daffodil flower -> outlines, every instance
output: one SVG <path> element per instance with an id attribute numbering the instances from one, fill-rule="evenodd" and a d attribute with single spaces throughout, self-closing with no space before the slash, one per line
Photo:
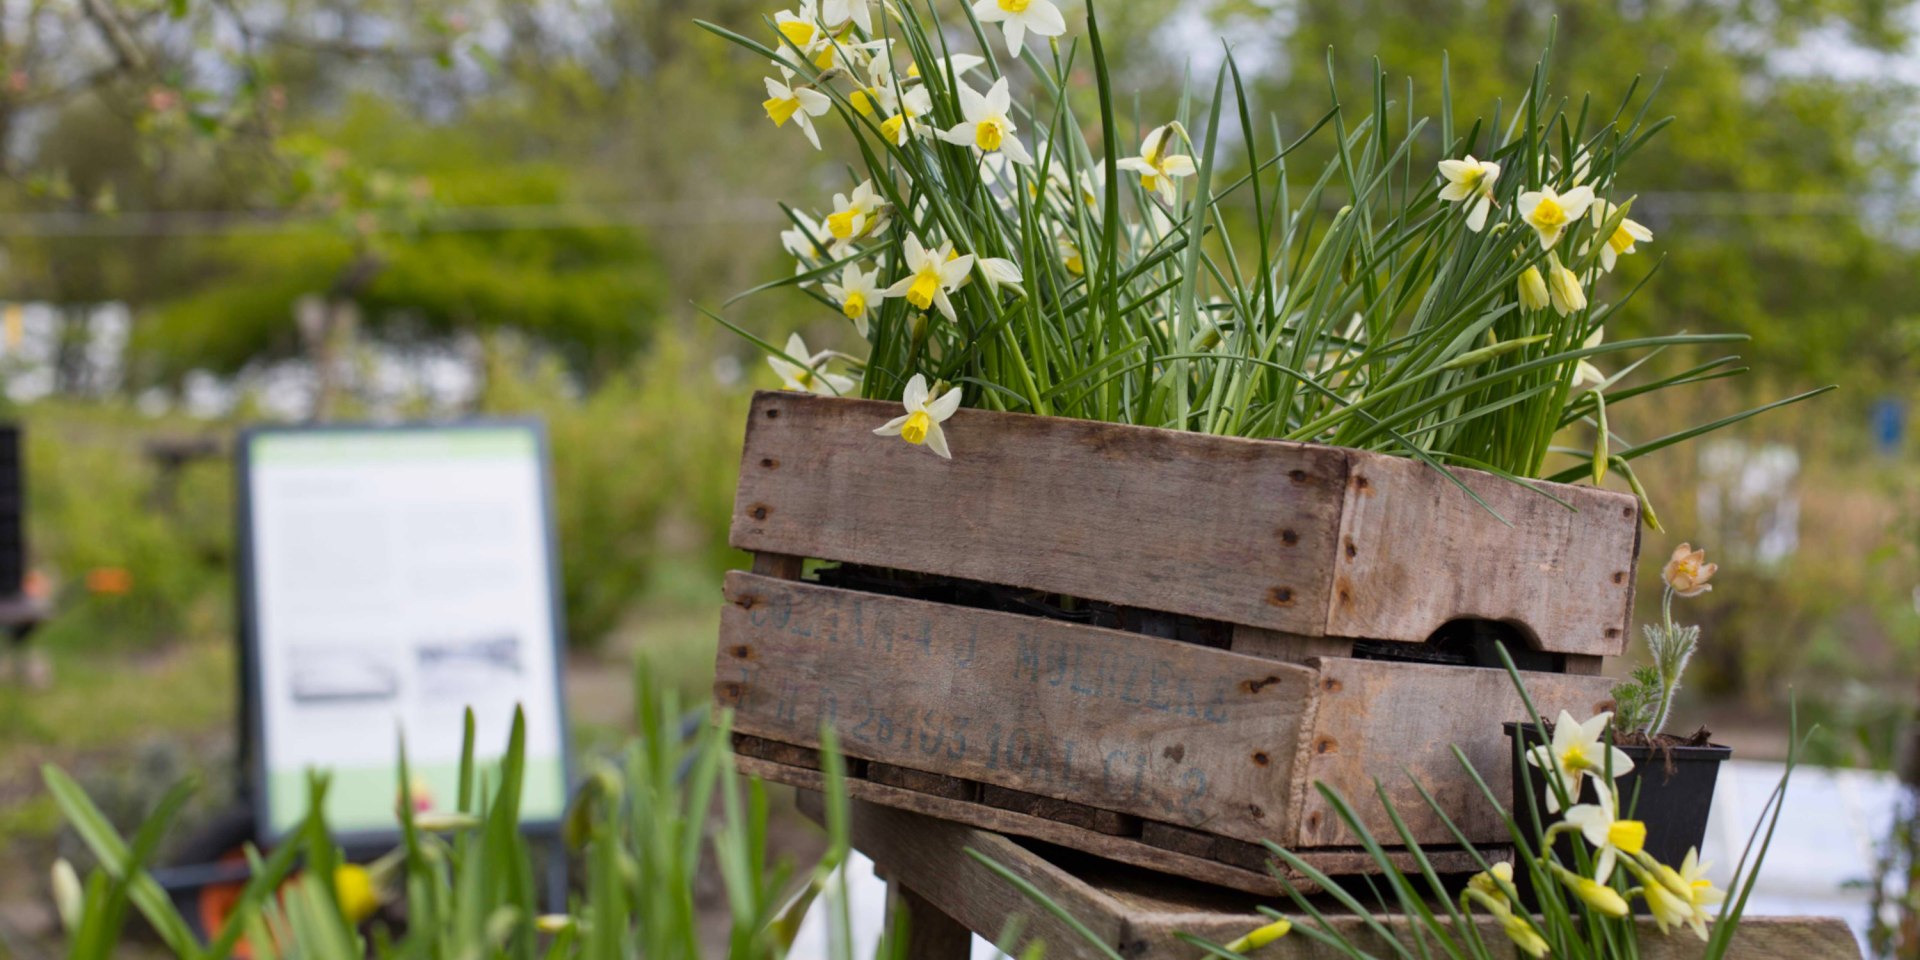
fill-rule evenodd
<path id="1" fill-rule="evenodd" d="M 1509 862 L 1503 861 L 1491 865 L 1489 870 L 1478 873 L 1469 878 L 1468 885 L 1470 890 L 1475 890 L 1488 897 L 1494 898 L 1503 903 L 1508 902 L 1502 883 L 1508 887 L 1512 886 L 1514 874 L 1513 865 Z"/>
<path id="2" fill-rule="evenodd" d="M 1265 946 L 1285 936 L 1290 932 L 1292 925 L 1290 921 L 1282 918 L 1257 928 L 1227 944 L 1227 951 L 1237 954 L 1245 954 Z"/>
<path id="3" fill-rule="evenodd" d="M 1548 187 L 1520 194 L 1516 205 L 1521 218 L 1538 233 L 1543 249 L 1551 249 L 1558 241 L 1568 226 L 1586 214 L 1595 197 L 1590 187 L 1578 186 L 1563 195 Z"/>
<path id="4" fill-rule="evenodd" d="M 1617 918 L 1626 917 L 1629 913 L 1629 907 L 1624 897 L 1611 886 L 1573 872 L 1557 863 L 1550 863 L 1549 867 L 1557 879 L 1581 901 L 1604 915 Z"/>
<path id="5" fill-rule="evenodd" d="M 1463 907 L 1470 900 L 1483 908 L 1499 923 L 1503 932 L 1521 951 L 1538 960 L 1549 953 L 1549 945 L 1527 916 L 1514 913 L 1504 892 L 1493 878 L 1497 877 L 1511 886 L 1513 871 L 1511 864 L 1503 862 L 1493 865 L 1489 871 L 1477 874 L 1469 880 L 1469 885 L 1462 898 Z"/>
<path id="6" fill-rule="evenodd" d="M 1493 187 L 1500 174 L 1500 166 L 1496 163 L 1479 160 L 1468 154 L 1464 159 L 1439 161 L 1439 172 L 1448 181 L 1438 194 L 1441 200 L 1451 202 L 1466 202 L 1468 208 L 1467 227 L 1474 232 L 1479 232 L 1483 229 L 1493 202 Z"/>
<path id="7" fill-rule="evenodd" d="M 828 230 L 836 241 L 844 242 L 859 239 L 883 228 L 886 220 L 886 204 L 869 179 L 856 186 L 851 194 L 834 194 L 834 211 L 825 219 Z"/>
<path id="8" fill-rule="evenodd" d="M 944 78 L 949 76 L 956 81 L 963 78 L 968 72 L 985 64 L 985 58 L 976 55 L 959 53 L 946 58 L 939 58 L 934 61 L 934 74 Z M 908 78 L 917 78 L 921 76 L 919 64 L 917 60 L 908 67 Z"/>
<path id="9" fill-rule="evenodd" d="M 769 355 L 767 359 L 768 365 L 782 378 L 782 389 L 826 396 L 845 396 L 853 391 L 855 384 L 853 379 L 845 376 L 826 373 L 822 369 L 830 353 L 811 354 L 798 332 L 791 335 L 785 347 L 786 357 Z"/>
<path id="10" fill-rule="evenodd" d="M 380 905 L 380 895 L 369 870 L 365 866 L 349 863 L 336 866 L 332 877 L 336 901 L 339 905 L 341 912 L 351 925 L 358 925 L 376 912 Z"/>
<path id="11" fill-rule="evenodd" d="M 859 115 L 870 117 L 878 113 L 884 117 L 896 112 L 899 96 L 890 50 L 892 40 L 880 40 L 863 46 L 870 53 L 865 68 L 867 83 L 849 93 L 848 100 Z"/>
<path id="12" fill-rule="evenodd" d="M 798 12 L 783 9 L 774 15 L 774 28 L 785 40 L 792 44 L 792 48 L 783 47 L 779 53 L 782 58 L 790 60 L 795 49 L 803 59 L 824 70 L 833 65 L 835 57 L 835 44 L 831 35 L 820 24 L 821 19 L 816 0 L 803 0 Z"/>
<path id="13" fill-rule="evenodd" d="M 1658 928 L 1664 933 L 1675 927 L 1688 926 L 1702 942 L 1708 940 L 1707 923 L 1711 918 L 1707 908 L 1721 903 L 1726 895 L 1704 876 L 1708 865 L 1699 861 L 1697 849 L 1690 848 L 1681 865 L 1676 869 L 1660 863 L 1644 852 L 1625 863 L 1642 883 L 1644 896 Z"/>
<path id="14" fill-rule="evenodd" d="M 825 95 L 807 85 L 794 86 L 795 74 L 788 66 L 779 64 L 783 76 L 780 81 L 770 77 L 763 79 L 768 97 L 763 102 L 763 109 L 778 128 L 791 120 L 802 130 L 811 144 L 818 150 L 821 145 L 811 118 L 823 115 L 831 108 L 831 100 Z"/>
<path id="15" fill-rule="evenodd" d="M 1612 233 L 1599 248 L 1599 264 L 1604 272 L 1611 272 L 1615 267 L 1618 257 L 1636 252 L 1636 243 L 1652 241 L 1653 237 L 1651 230 L 1630 218 L 1622 217 Z M 1605 223 L 1618 212 L 1618 207 L 1604 200 L 1598 200 L 1592 207 L 1592 222 L 1596 230 L 1604 229 Z"/>
<path id="16" fill-rule="evenodd" d="M 1597 386 L 1604 384 L 1608 378 L 1601 370 L 1587 359 L 1577 361 L 1570 386 L 1576 391 L 1589 384 Z M 1589 349 L 1599 346 L 1604 340 L 1604 326 L 1597 327 L 1583 341 L 1582 347 Z"/>
<path id="17" fill-rule="evenodd" d="M 838 284 L 830 283 L 824 284 L 824 290 L 840 307 L 843 314 L 852 321 L 863 338 L 868 337 L 871 312 L 883 295 L 877 284 L 879 269 L 864 273 L 857 264 L 849 264 L 844 269 Z"/>
<path id="18" fill-rule="evenodd" d="M 909 274 L 884 291 L 884 297 L 891 298 L 903 297 L 920 311 L 936 306 L 949 321 L 958 319 L 948 294 L 966 280 L 972 270 L 974 259 L 972 254 L 956 256 L 950 241 L 935 250 L 928 250 L 916 235 L 909 234 L 903 244 L 904 261 Z"/>
<path id="19" fill-rule="evenodd" d="M 958 145 L 975 147 L 983 153 L 1003 152 L 1016 163 L 1031 164 L 1032 158 L 1015 134 L 1017 128 L 1009 115 L 1011 101 L 1007 77 L 1002 77 L 983 95 L 962 84 L 957 88 L 964 120 L 940 135 L 941 139 Z"/>
<path id="20" fill-rule="evenodd" d="M 1634 762 L 1622 750 L 1602 742 L 1601 737 L 1612 717 L 1611 712 L 1603 712 L 1583 723 L 1576 721 L 1569 712 L 1562 709 L 1555 724 L 1551 743 L 1531 747 L 1526 754 L 1526 761 L 1549 778 L 1546 805 L 1550 814 L 1561 811 L 1559 793 L 1553 789 L 1553 780 L 1557 780 L 1568 798 L 1578 800 L 1584 776 L 1591 773 L 1599 777 L 1609 771 L 1616 778 L 1632 770 Z"/>
<path id="21" fill-rule="evenodd" d="M 1068 235 L 1063 234 L 1056 237 L 1056 247 L 1063 265 L 1068 272 L 1076 277 L 1085 275 L 1085 265 L 1084 258 L 1076 243 Z"/>
<path id="22" fill-rule="evenodd" d="M 821 17 L 823 22 L 837 26 L 850 21 L 862 31 L 869 34 L 873 32 L 871 9 L 871 0 L 822 0 L 820 8 Z"/>
<path id="23" fill-rule="evenodd" d="M 1674 551 L 1662 572 L 1662 578 L 1675 595 L 1688 598 L 1696 596 L 1713 589 L 1708 582 L 1718 570 L 1717 564 L 1705 562 L 1705 550 L 1692 550 L 1690 543 L 1683 542 Z"/>
<path id="24" fill-rule="evenodd" d="M 931 111 L 931 98 L 924 86 L 911 89 L 899 97 L 898 111 L 881 123 L 881 136 L 896 147 L 904 149 L 910 137 L 928 132 L 918 118 Z"/>
<path id="25" fill-rule="evenodd" d="M 1565 823 L 1578 830 L 1583 838 L 1597 851 L 1594 878 L 1604 884 L 1611 877 L 1619 855 L 1635 856 L 1644 848 L 1647 829 L 1643 822 L 1617 818 L 1615 790 L 1602 788 L 1598 793 L 1599 802 L 1594 804 L 1578 804 L 1568 809 L 1564 816 Z"/>
<path id="26" fill-rule="evenodd" d="M 1181 131 L 1178 124 L 1167 124 L 1150 131 L 1144 139 L 1140 156 L 1121 159 L 1116 164 L 1117 168 L 1138 174 L 1143 188 L 1156 193 L 1170 206 L 1177 202 L 1177 189 L 1174 180 L 1192 175 L 1198 170 L 1191 156 L 1167 153 L 1173 133 Z"/>
<path id="27" fill-rule="evenodd" d="M 1019 266 L 1007 258 L 981 258 L 978 263 L 981 272 L 996 292 L 1003 286 L 1012 288 L 1024 298 L 1025 292 L 1021 286 L 1023 279 Z"/>
<path id="28" fill-rule="evenodd" d="M 961 389 L 956 387 L 937 398 L 929 400 L 928 386 L 924 376 L 916 373 L 906 385 L 903 392 L 903 404 L 907 412 L 872 431 L 877 435 L 886 436 L 896 435 L 913 445 L 923 445 L 942 458 L 952 459 L 941 425 L 958 409 L 961 398 Z"/>
<path id="29" fill-rule="evenodd" d="M 1557 314 L 1564 317 L 1585 309 L 1587 305 L 1587 299 L 1578 277 L 1561 263 L 1557 254 L 1550 254 L 1547 275 L 1547 286 L 1550 296 L 1551 305 Z"/>
<path id="30" fill-rule="evenodd" d="M 972 7 L 975 18 L 982 23 L 1002 23 L 1006 44 L 1011 54 L 1017 58 L 1022 54 L 1024 35 L 1029 32 L 1043 37 L 1058 37 L 1066 32 L 1066 23 L 1060 11 L 1051 0 L 977 0 Z"/>
<path id="31" fill-rule="evenodd" d="M 1547 308 L 1550 304 L 1550 294 L 1545 280 L 1537 267 L 1529 266 L 1521 273 L 1518 283 L 1518 294 L 1521 305 L 1527 310 L 1536 311 Z"/>

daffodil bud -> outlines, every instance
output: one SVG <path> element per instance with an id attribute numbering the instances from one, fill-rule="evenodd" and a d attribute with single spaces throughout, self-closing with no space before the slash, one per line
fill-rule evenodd
<path id="1" fill-rule="evenodd" d="M 63 857 L 55 861 L 51 869 L 51 886 L 56 909 L 63 926 L 70 934 L 78 931 L 83 921 L 85 900 L 82 884 L 72 864 Z"/>
<path id="2" fill-rule="evenodd" d="M 1529 266 L 1521 273 L 1518 283 L 1518 294 L 1520 302 L 1524 309 L 1534 311 L 1544 309 L 1550 304 L 1550 297 L 1545 281 L 1537 267 Z"/>
<path id="3" fill-rule="evenodd" d="M 1265 946 L 1288 934 L 1292 925 L 1289 920 L 1282 918 L 1258 928 L 1226 945 L 1226 949 L 1230 952 L 1243 954 Z"/>
<path id="4" fill-rule="evenodd" d="M 1558 880 L 1581 901 L 1606 916 L 1619 918 L 1627 916 L 1629 912 L 1628 904 L 1618 891 L 1611 887 L 1575 873 L 1557 864 L 1552 864 L 1551 869 Z"/>

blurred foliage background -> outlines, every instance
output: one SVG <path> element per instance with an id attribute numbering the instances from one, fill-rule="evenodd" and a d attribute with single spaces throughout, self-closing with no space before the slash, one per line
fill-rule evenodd
<path id="1" fill-rule="evenodd" d="M 539 413 L 553 432 L 570 638 L 578 650 L 576 697 L 592 699 L 594 669 L 650 647 L 688 687 L 704 684 L 719 571 L 737 562 L 724 543 L 747 391 L 775 383 L 752 351 L 693 310 L 793 269 L 778 241 L 782 199 L 817 210 L 849 183 L 831 135 L 819 154 L 760 114 L 762 64 L 691 26 L 695 16 L 756 33 L 769 5 L 732 0 L 0 0 L 0 381 L 30 439 L 30 549 L 59 614 L 40 634 L 51 683 L 0 685 L 0 842 L 48 828 L 48 811 L 21 774 L 45 758 L 119 760 L 171 730 L 188 745 L 225 728 L 231 711 L 230 466 L 222 456 L 167 457 L 253 420 Z M 1742 425 L 1714 455 L 1694 444 L 1656 454 L 1641 469 L 1670 532 L 1646 536 L 1643 597 L 1668 549 L 1688 538 L 1724 564 L 1714 592 L 1684 608 L 1707 629 L 1690 701 L 1719 730 L 1772 729 L 1788 696 L 1832 723 L 1827 759 L 1885 766 L 1920 668 L 1920 446 L 1890 421 L 1920 398 L 1919 4 L 1902 0 L 1637 0 L 1131 0 L 1102 4 L 1103 30 L 1142 124 L 1170 115 L 1187 76 L 1210 81 L 1225 36 L 1283 135 L 1296 136 L 1326 110 L 1328 73 L 1359 97 L 1377 66 L 1419 115 L 1437 110 L 1444 56 L 1458 115 L 1510 115 L 1541 48 L 1555 40 L 1554 88 L 1608 115 L 1634 82 L 1659 85 L 1653 113 L 1676 118 L 1621 178 L 1657 241 L 1622 271 L 1629 283 L 1655 273 L 1609 336 L 1676 330 L 1746 332 L 1752 376 L 1699 388 L 1689 412 L 1622 406 L 1613 425 L 1630 438 L 1832 381 L 1842 391 Z M 768 336 L 801 329 L 810 343 L 850 346 L 845 320 L 799 296 L 745 300 L 728 317 Z"/>

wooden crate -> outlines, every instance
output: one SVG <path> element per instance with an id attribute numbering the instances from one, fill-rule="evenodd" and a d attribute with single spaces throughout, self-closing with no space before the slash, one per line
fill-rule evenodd
<path id="1" fill-rule="evenodd" d="M 1438 847 L 1443 869 L 1468 867 L 1443 823 L 1419 801 L 1407 772 L 1434 793 L 1473 842 L 1497 843 L 1506 834 L 1449 751 L 1459 744 L 1490 783 L 1505 783 L 1509 759 L 1499 723 L 1523 716 L 1504 670 L 1411 661 L 1459 654 L 1460 623 L 1501 624 L 1527 657 L 1529 688 L 1542 711 L 1597 711 L 1611 688 L 1597 667 L 1626 642 L 1639 514 L 1633 498 L 1590 488 L 1552 487 L 1564 505 L 1486 474 L 1462 475 L 1511 525 L 1504 524 L 1434 470 L 1412 461 L 1330 447 L 1213 437 L 1100 423 L 962 410 L 947 425 L 953 461 L 870 433 L 897 405 L 763 392 L 752 405 L 731 542 L 756 554 L 754 571 L 729 575 L 718 656 L 716 702 L 734 711 L 743 768 L 781 782 L 814 787 L 819 726 L 832 724 L 856 775 L 849 789 L 864 798 L 1243 889 L 1272 891 L 1260 840 L 1308 852 L 1329 872 L 1364 870 L 1366 859 L 1312 784 L 1325 781 L 1356 802 L 1376 832 L 1392 829 L 1371 793 L 1380 780 L 1421 842 Z M 801 578 L 806 558 L 833 563 L 815 582 Z"/>

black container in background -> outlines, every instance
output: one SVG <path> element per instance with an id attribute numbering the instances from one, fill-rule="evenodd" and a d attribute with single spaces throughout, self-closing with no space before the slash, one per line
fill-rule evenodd
<path id="1" fill-rule="evenodd" d="M 1659 862 L 1678 868 L 1689 850 L 1699 848 L 1704 840 L 1720 764 L 1731 757 L 1731 748 L 1717 744 L 1700 747 L 1680 746 L 1665 748 L 1626 746 L 1619 747 L 1634 763 L 1634 770 L 1616 779 L 1622 808 L 1616 816 L 1642 821 L 1647 827 L 1645 850 Z M 1532 810 L 1538 809 L 1543 829 L 1559 821 L 1560 815 L 1547 813 L 1545 799 L 1549 789 L 1541 770 L 1525 763 L 1524 750 L 1551 741 L 1538 727 L 1511 722 L 1504 724 L 1508 739 L 1513 743 L 1512 814 L 1524 831 L 1530 833 Z M 1597 803 L 1597 777 L 1583 777 L 1580 803 Z M 1525 744 L 1518 743 L 1521 727 L 1528 727 Z M 1527 785 L 1530 780 L 1534 807 L 1528 806 Z"/>
<path id="2" fill-rule="evenodd" d="M 23 440 L 21 427 L 17 423 L 0 422 L 0 598 L 11 598 L 22 594 L 27 571 L 26 560 L 25 473 L 23 463 Z"/>

